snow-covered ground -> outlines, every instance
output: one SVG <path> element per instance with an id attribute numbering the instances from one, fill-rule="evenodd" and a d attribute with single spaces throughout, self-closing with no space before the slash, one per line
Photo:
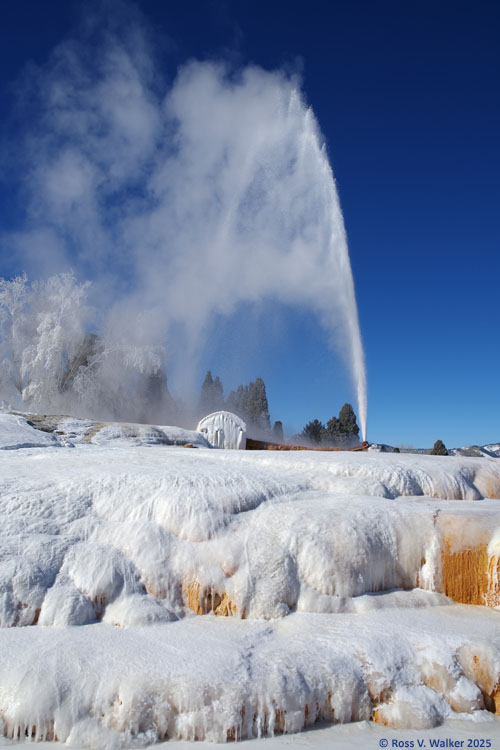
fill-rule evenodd
<path id="1" fill-rule="evenodd" d="M 471 721 L 458 718 L 445 721 L 437 727 L 425 730 L 395 730 L 370 721 L 354 722 L 346 724 L 330 724 L 320 722 L 298 734 L 283 734 L 246 741 L 242 746 L 245 750 L 343 750 L 364 750 L 381 747 L 418 748 L 445 747 L 476 748 L 497 748 L 500 744 L 500 717 L 488 716 L 485 720 L 482 714 L 480 721 Z M 186 741 L 170 741 L 156 743 L 155 748 L 166 750 L 193 750 L 193 745 Z M 195 750 L 227 750 L 227 743 L 211 743 L 200 741 L 195 745 Z M 12 740 L 0 737 L 0 747 L 8 747 L 12 748 L 31 744 L 30 740 Z M 60 748 L 60 743 L 50 742 L 44 743 L 44 748 Z"/>
<path id="2" fill-rule="evenodd" d="M 45 433 L 33 427 L 41 420 L 0 413 L 0 455 L 0 735 L 60 740 L 76 747 L 117 747 L 173 739 L 222 741 L 300 730 L 317 722 L 378 722 L 391 728 L 356 723 L 345 736 L 346 747 L 356 746 L 358 728 L 374 747 L 383 737 L 445 736 L 433 727 L 459 719 L 474 737 L 498 737 L 498 724 L 491 713 L 500 708 L 500 649 L 498 565 L 500 549 L 500 460 L 489 458 L 439 457 L 408 454 L 222 451 L 209 449 L 197 433 L 164 426 L 98 425 L 87 420 L 44 418 Z M 491 606 L 457 604 L 442 593 L 456 590 L 466 600 Z M 315 744 L 323 729 L 307 734 L 304 744 Z"/>

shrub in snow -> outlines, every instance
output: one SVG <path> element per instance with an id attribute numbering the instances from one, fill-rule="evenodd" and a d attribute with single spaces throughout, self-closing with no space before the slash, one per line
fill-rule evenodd
<path id="1" fill-rule="evenodd" d="M 441 440 L 437 440 L 435 443 L 431 452 L 431 455 L 447 456 L 448 452 L 444 444 Z"/>

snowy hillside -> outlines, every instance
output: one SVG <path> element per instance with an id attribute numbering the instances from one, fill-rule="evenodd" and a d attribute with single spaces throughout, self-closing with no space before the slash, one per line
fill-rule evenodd
<path id="1" fill-rule="evenodd" d="M 342 722 L 370 719 L 397 727 L 432 727 L 454 716 L 487 722 L 500 705 L 499 559 L 500 555 L 500 461 L 493 458 L 439 457 L 407 454 L 228 451 L 209 449 L 200 434 L 166 426 L 102 425 L 86 420 L 0 414 L 0 625 L 0 735 L 59 740 L 80 748 L 147 744 L 165 738 L 224 740 L 300 730 L 320 719 Z"/>
<path id="2" fill-rule="evenodd" d="M 496 458 L 500 458 L 500 443 L 496 443 L 492 444 L 488 444 L 483 446 L 477 446 L 475 445 L 449 450 L 450 455 L 462 455 L 468 457 L 480 457 L 482 456 Z"/>
<path id="3" fill-rule="evenodd" d="M 495 443 L 482 446 L 474 445 L 448 449 L 448 454 L 455 456 L 473 457 L 477 458 L 481 457 L 496 458 L 500 458 L 500 443 Z M 375 444 L 370 445 L 368 449 L 371 452 L 393 452 L 395 447 L 385 444 Z M 407 453 L 425 455 L 431 453 L 431 449 L 400 448 L 400 453 Z"/>

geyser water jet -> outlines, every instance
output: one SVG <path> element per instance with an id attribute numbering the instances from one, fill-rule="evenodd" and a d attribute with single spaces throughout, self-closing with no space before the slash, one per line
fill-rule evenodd
<path id="1" fill-rule="evenodd" d="M 235 80 L 222 65 L 191 63 L 181 70 L 165 102 L 176 150 L 166 149 L 163 164 L 157 166 L 150 188 L 152 201 L 147 210 L 136 217 L 132 233 L 140 239 L 141 253 L 157 261 L 136 266 L 143 286 L 168 323 L 170 339 L 174 325 L 180 334 L 185 357 L 173 362 L 172 371 L 184 374 L 192 368 L 193 353 L 201 350 L 207 323 L 217 315 L 233 316 L 240 304 L 269 300 L 314 310 L 329 334 L 330 343 L 341 352 L 347 362 L 355 384 L 362 435 L 366 438 L 366 378 L 355 294 L 342 213 L 324 142 L 311 109 L 306 107 L 294 81 L 277 72 L 270 73 L 254 67 L 244 69 Z M 158 275 L 158 260 L 165 273 Z"/>
<path id="2" fill-rule="evenodd" d="M 79 278 L 92 278 L 95 297 L 108 308 L 102 326 L 114 340 L 123 339 L 134 345 L 166 343 L 177 355 L 166 362 L 171 383 L 184 382 L 205 342 L 207 329 L 217 315 L 236 316 L 240 305 L 270 300 L 315 312 L 328 333 L 330 343 L 346 360 L 354 381 L 362 436 L 366 438 L 366 378 L 354 288 L 342 214 L 325 145 L 312 110 L 305 105 L 296 79 L 280 71 L 270 72 L 252 65 L 236 72 L 219 63 L 192 62 L 182 66 L 172 84 L 161 87 L 147 35 L 135 23 L 133 35 L 118 37 L 109 28 L 91 57 L 84 52 L 86 39 L 62 43 L 44 68 L 36 73 L 36 91 L 30 91 L 30 107 L 37 109 L 37 129 L 28 134 L 29 171 L 26 227 L 12 238 L 31 277 L 73 266 Z"/>

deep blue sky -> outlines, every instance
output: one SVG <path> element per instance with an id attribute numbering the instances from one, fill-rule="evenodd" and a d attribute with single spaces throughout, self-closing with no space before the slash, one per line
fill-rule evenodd
<path id="1" fill-rule="evenodd" d="M 255 0 L 165 2 L 140 0 L 138 4 L 163 40 L 164 66 L 174 77 L 176 66 L 191 57 L 231 60 L 236 66 L 252 62 L 269 69 L 280 67 L 301 72 L 305 97 L 314 110 L 328 144 L 346 224 L 368 370 L 368 436 L 371 441 L 428 446 L 439 437 L 449 445 L 500 441 L 498 290 L 500 278 L 500 97 L 500 3 L 477 0 L 471 2 L 428 0 L 390 2 Z M 354 398 L 347 379 L 326 349 L 324 337 L 308 320 L 297 318 L 285 335 L 283 350 L 289 376 L 284 378 L 273 357 L 255 347 L 261 362 L 250 375 L 265 377 L 273 419 L 282 419 L 298 431 L 308 418 L 328 419 L 346 401 Z M 54 46 L 70 34 L 76 16 L 89 4 L 64 0 L 20 0 L 3 5 L 0 35 L 0 78 L 2 135 L 5 144 L 15 138 L 8 125 L 17 80 L 29 60 L 43 65 Z M 2 228 L 22 220 L 22 209 L 12 188 L 17 178 L 10 165 L 2 186 L 0 212 Z M 19 270 L 0 248 L 0 277 Z M 217 372 L 217 360 L 207 363 Z"/>

